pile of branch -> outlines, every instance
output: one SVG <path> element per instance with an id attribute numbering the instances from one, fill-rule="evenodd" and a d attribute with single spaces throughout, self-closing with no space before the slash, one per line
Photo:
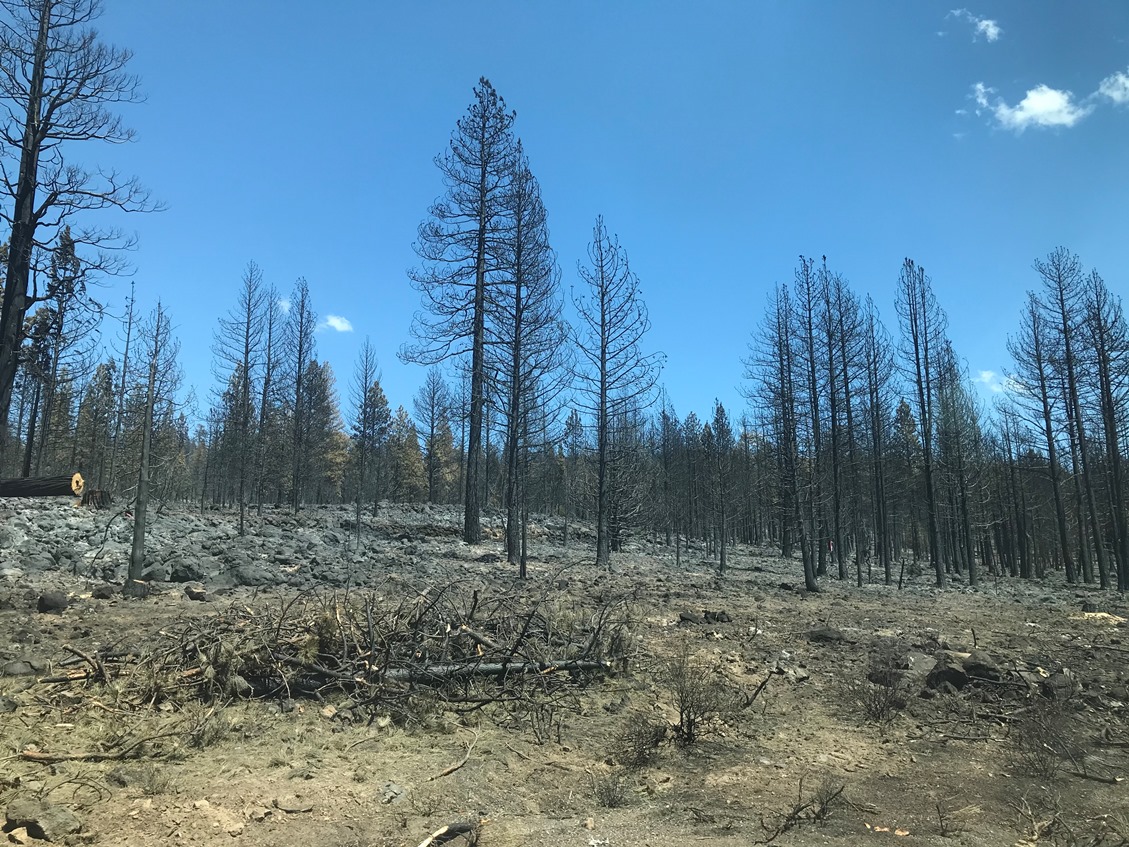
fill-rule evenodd
<path id="1" fill-rule="evenodd" d="M 445 702 L 471 709 L 494 702 L 546 693 L 605 672 L 625 650 L 628 609 L 622 600 L 588 604 L 516 592 L 489 596 L 452 586 L 393 597 L 378 591 L 340 595 L 309 593 L 279 605 L 233 606 L 213 616 L 182 621 L 157 633 L 144 651 L 101 650 L 92 654 L 71 649 L 61 674 L 40 681 L 53 684 L 111 685 L 120 703 L 138 707 L 193 699 L 208 703 L 238 698 L 325 698 L 332 693 L 348 695 L 344 709 L 386 712 L 423 690 Z"/>

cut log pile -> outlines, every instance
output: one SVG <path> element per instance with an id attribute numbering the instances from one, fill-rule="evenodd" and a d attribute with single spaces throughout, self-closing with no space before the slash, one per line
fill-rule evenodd
<path id="1" fill-rule="evenodd" d="M 91 686 L 111 682 L 120 707 L 139 708 L 170 702 L 222 703 L 234 698 L 325 698 L 338 693 L 336 712 L 407 714 L 421 691 L 459 711 L 475 710 L 496 701 L 535 700 L 604 673 L 624 656 L 630 612 L 623 600 L 588 604 L 524 592 L 491 596 L 450 586 L 394 599 L 379 591 L 341 595 L 310 593 L 276 606 L 234 605 L 212 616 L 184 620 L 157 633 L 145 650 L 103 649 L 93 653 L 74 650 L 55 667 L 62 672 L 39 681 L 46 684 Z"/>

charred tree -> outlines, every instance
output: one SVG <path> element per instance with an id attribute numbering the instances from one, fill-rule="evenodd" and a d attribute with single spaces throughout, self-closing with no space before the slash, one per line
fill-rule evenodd
<path id="1" fill-rule="evenodd" d="M 576 334 L 579 365 L 575 371 L 576 387 L 582 406 L 593 417 L 596 455 L 596 481 L 597 567 L 610 567 L 612 491 L 611 465 L 617 459 L 612 450 L 613 417 L 622 415 L 646 396 L 656 383 L 661 363 L 661 354 L 642 352 L 642 342 L 650 323 L 637 276 L 630 269 L 626 253 L 615 237 L 608 234 L 602 218 L 598 216 L 588 250 L 589 264 L 578 263 L 578 272 L 585 285 L 584 293 L 573 298 L 580 319 Z"/>
<path id="2" fill-rule="evenodd" d="M 474 99 L 465 116 L 459 120 L 448 150 L 434 159 L 446 186 L 446 194 L 430 207 L 430 217 L 420 225 L 415 249 L 424 265 L 410 272 L 411 281 L 422 296 L 423 308 L 414 318 L 411 329 L 416 342 L 401 349 L 403 360 L 432 366 L 452 357 L 470 357 L 470 366 L 463 536 L 467 544 L 480 542 L 483 472 L 483 429 L 486 399 L 486 347 L 488 288 L 496 283 L 502 258 L 504 238 L 509 229 L 506 200 L 514 167 L 515 143 L 511 129 L 515 115 L 484 77 L 474 89 Z"/>

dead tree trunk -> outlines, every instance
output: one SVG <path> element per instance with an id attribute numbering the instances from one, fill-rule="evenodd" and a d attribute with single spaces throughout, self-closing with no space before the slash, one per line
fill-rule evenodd
<path id="1" fill-rule="evenodd" d="M 84 480 L 80 473 L 68 475 L 40 478 L 27 478 L 0 480 L 0 497 L 31 497 L 82 496 L 84 488 Z"/>

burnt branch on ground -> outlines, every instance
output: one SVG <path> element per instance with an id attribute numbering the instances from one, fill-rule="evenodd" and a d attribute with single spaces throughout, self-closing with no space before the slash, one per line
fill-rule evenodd
<path id="1" fill-rule="evenodd" d="M 156 633 L 147 649 L 121 653 L 107 647 L 94 653 L 79 653 L 59 663 L 60 673 L 40 681 L 52 685 L 111 686 L 120 705 L 134 708 L 194 700 L 210 704 L 234 699 L 339 698 L 338 712 L 373 717 L 387 713 L 409 719 L 413 701 L 423 696 L 462 713 L 498 703 L 513 711 L 515 704 L 559 703 L 563 693 L 610 670 L 623 656 L 631 616 L 625 600 L 586 601 L 520 591 L 489 594 L 456 586 L 414 591 L 391 585 L 369 592 L 303 594 L 274 606 L 234 605 L 212 616 L 183 620 Z"/>

